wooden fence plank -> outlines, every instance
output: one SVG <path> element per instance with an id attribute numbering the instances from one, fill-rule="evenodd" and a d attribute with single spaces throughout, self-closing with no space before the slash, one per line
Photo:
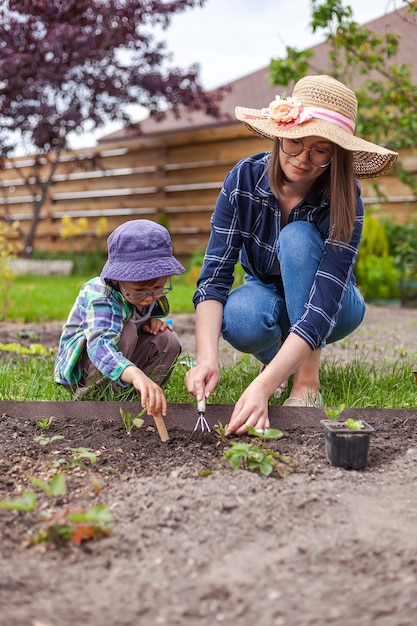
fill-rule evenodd
<path id="1" fill-rule="evenodd" d="M 173 238 L 174 250 L 177 254 L 189 255 L 204 248 L 208 240 L 211 216 L 225 176 L 238 160 L 255 153 L 270 149 L 271 143 L 251 133 L 240 124 L 232 124 L 213 128 L 188 131 L 166 135 L 142 136 L 109 142 L 104 141 L 94 148 L 67 152 L 62 155 L 49 191 L 48 199 L 42 209 L 35 247 L 40 250 L 63 251 L 70 249 L 88 249 L 99 218 L 106 217 L 108 233 L 126 220 L 141 218 L 152 219 L 167 225 Z M 400 223 L 417 219 L 417 200 L 406 186 L 394 176 L 388 175 L 378 179 L 361 181 L 365 206 L 379 216 L 389 216 Z M 0 171 L 0 215 L 6 208 L 13 219 L 18 219 L 22 228 L 28 230 L 32 217 L 32 197 L 19 171 L 8 167 Z M 88 218 L 88 233 L 69 240 L 61 236 L 63 216 L 70 216 L 75 220 L 81 217 Z M 417 155 L 410 149 L 401 155 L 402 165 L 411 173 L 417 172 Z M 34 158 L 30 156 L 16 159 L 25 177 L 32 171 Z M 380 202 L 376 195 L 375 182 L 388 198 L 388 202 Z M 42 176 L 47 177 L 50 165 L 45 158 L 38 173 Z M 19 238 L 11 231 L 8 238 L 17 244 Z"/>

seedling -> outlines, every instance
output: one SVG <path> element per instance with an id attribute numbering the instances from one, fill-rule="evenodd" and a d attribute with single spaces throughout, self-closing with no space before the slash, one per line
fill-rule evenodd
<path id="1" fill-rule="evenodd" d="M 60 435 L 56 435 L 49 437 L 42 435 L 34 437 L 34 441 L 38 443 L 42 446 L 45 446 L 58 440 L 64 439 L 64 436 Z"/>
<path id="2" fill-rule="evenodd" d="M 230 449 L 224 453 L 223 458 L 229 460 L 234 470 L 242 468 L 268 477 L 273 471 L 278 454 L 270 450 L 262 450 L 251 443 L 237 442 L 232 442 Z"/>
<path id="3" fill-rule="evenodd" d="M 16 332 L 16 336 L 19 338 L 27 338 L 32 340 L 33 341 L 37 341 L 39 340 L 39 336 L 37 332 L 33 330 L 29 329 L 24 329 L 24 330 Z"/>
<path id="4" fill-rule="evenodd" d="M 33 484 L 41 489 L 50 496 L 55 497 L 66 494 L 66 484 L 65 477 L 61 474 L 56 474 L 49 483 L 41 480 L 35 476 L 31 475 L 28 476 L 29 479 Z"/>
<path id="5" fill-rule="evenodd" d="M 0 342 L 0 351 L 8 352 L 21 355 L 29 355 L 46 356 L 50 356 L 53 352 L 53 348 L 45 348 L 43 345 L 34 343 L 29 346 L 31 347 L 26 347 L 20 344 L 14 342 L 5 344 L 5 343 Z"/>
<path id="6" fill-rule="evenodd" d="M 39 420 L 36 421 L 36 425 L 40 428 L 45 431 L 49 429 L 52 424 L 53 420 L 54 422 L 54 417 L 50 416 L 52 417 L 47 418 L 43 418 Z"/>
<path id="7" fill-rule="evenodd" d="M 120 406 L 120 414 L 124 424 L 127 434 L 131 435 L 132 430 L 134 427 L 141 428 L 145 421 L 140 417 L 146 412 L 146 407 L 139 413 L 134 417 L 132 417 L 131 413 L 127 411 L 125 412 Z"/>
<path id="8" fill-rule="evenodd" d="M 226 437 L 226 433 L 228 426 L 227 422 L 224 426 L 219 420 L 216 425 L 215 425 L 213 429 L 220 438 L 225 439 Z"/>
<path id="9" fill-rule="evenodd" d="M 247 432 L 253 436 L 265 442 L 272 439 L 279 439 L 283 437 L 283 433 L 281 430 L 269 428 L 270 429 L 256 429 L 251 426 L 247 426 Z"/>
<path id="10" fill-rule="evenodd" d="M 235 470 L 241 468 L 258 473 L 265 476 L 270 476 L 274 471 L 279 477 L 284 477 L 295 471 L 295 465 L 291 457 L 287 455 L 277 453 L 269 449 L 263 449 L 257 446 L 253 443 L 232 442 L 230 449 L 225 452 L 223 458 L 228 459 Z M 274 429 L 259 430 L 249 426 L 246 431 L 254 437 L 261 441 L 261 445 L 268 440 L 281 438 L 283 435 L 282 431 Z"/>
<path id="11" fill-rule="evenodd" d="M 106 525 L 113 518 L 107 506 L 102 504 L 92 506 L 88 509 L 73 509 L 65 508 L 44 519 L 40 532 L 34 538 L 34 543 L 45 542 L 59 545 L 63 543 L 71 542 L 75 544 L 79 544 L 90 539 L 107 537 L 112 534 L 112 530 Z"/>
<path id="12" fill-rule="evenodd" d="M 40 530 L 33 538 L 34 543 L 43 542 L 52 543 L 56 545 L 61 545 L 70 541 L 76 544 L 92 539 L 110 536 L 113 532 L 106 524 L 113 518 L 105 504 L 97 504 L 87 509 L 66 507 L 53 510 L 44 515 L 40 523 Z M 66 481 L 63 474 L 57 474 L 48 482 L 44 481 L 33 475 L 28 476 L 29 480 L 37 487 L 53 498 L 65 495 L 67 490 Z M 13 500 L 0 500 L 0 509 L 30 512 L 35 510 L 38 504 L 36 494 L 32 491 L 24 491 L 22 495 Z"/>
<path id="13" fill-rule="evenodd" d="M 22 495 L 13 500 L 5 499 L 0 501 L 0 509 L 12 510 L 23 511 L 31 511 L 35 509 L 37 505 L 37 501 L 36 494 L 32 491 L 24 491 Z"/>
<path id="14" fill-rule="evenodd" d="M 352 419 L 353 418 L 349 418 L 345 421 L 345 425 L 351 430 L 355 430 L 357 431 L 362 429 L 366 426 L 360 421 Z"/>
<path id="15" fill-rule="evenodd" d="M 79 448 L 70 448 L 73 454 L 67 459 L 61 458 L 53 463 L 54 467 L 61 467 L 64 469 L 73 469 L 76 467 L 85 468 L 85 463 L 84 465 L 83 459 L 88 459 L 92 465 L 96 462 L 96 455 L 90 449 L 81 447 Z"/>
<path id="16" fill-rule="evenodd" d="M 340 404 L 337 408 L 331 408 L 325 407 L 324 410 L 327 418 L 334 421 L 339 420 L 340 416 L 344 410 L 346 408 L 344 404 Z M 349 418 L 342 423 L 349 429 L 357 431 L 363 429 L 365 425 L 361 421 L 352 419 L 353 418 Z"/>
<path id="17" fill-rule="evenodd" d="M 328 419 L 333 420 L 338 420 L 341 414 L 344 410 L 346 408 L 344 404 L 340 404 L 338 407 L 334 408 L 324 407 L 324 411 Z"/>

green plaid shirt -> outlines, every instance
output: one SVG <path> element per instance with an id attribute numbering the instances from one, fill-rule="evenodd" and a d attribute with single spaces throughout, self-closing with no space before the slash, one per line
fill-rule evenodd
<path id="1" fill-rule="evenodd" d="M 96 368 L 105 376 L 123 386 L 120 377 L 125 368 L 134 364 L 124 357 L 118 349 L 118 345 L 124 325 L 135 314 L 135 307 L 126 301 L 120 293 L 109 285 L 103 284 L 99 277 L 95 277 L 82 286 L 62 331 L 57 358 L 55 362 L 54 377 L 55 382 L 64 385 L 76 385 L 82 377 L 82 359 L 84 348 L 86 348 L 88 356 Z M 169 313 L 168 299 L 164 296 L 142 311 L 142 324 L 151 317 L 163 317 Z"/>

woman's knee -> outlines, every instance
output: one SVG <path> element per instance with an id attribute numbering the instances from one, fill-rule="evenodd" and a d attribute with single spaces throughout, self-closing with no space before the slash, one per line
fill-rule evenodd
<path id="1" fill-rule="evenodd" d="M 278 343 L 281 337 L 281 329 L 278 323 L 279 313 L 278 298 L 267 289 L 265 294 L 256 284 L 249 288 L 253 290 L 250 298 L 233 297 L 234 291 L 229 297 L 224 308 L 222 331 L 223 338 L 240 351 L 252 353 L 260 346 Z"/>
<path id="2" fill-rule="evenodd" d="M 342 307 L 335 327 L 326 342 L 329 344 L 342 339 L 356 330 L 362 322 L 366 311 L 366 305 L 363 296 L 356 287 L 350 284 L 346 293 Z"/>
<path id="3" fill-rule="evenodd" d="M 303 221 L 297 221 L 289 224 L 281 230 L 278 238 L 277 247 L 277 255 L 280 262 L 291 257 L 291 263 L 297 263 L 303 266 L 306 258 L 310 259 L 314 257 L 321 258 L 324 246 L 324 243 L 318 230 L 313 224 Z"/>

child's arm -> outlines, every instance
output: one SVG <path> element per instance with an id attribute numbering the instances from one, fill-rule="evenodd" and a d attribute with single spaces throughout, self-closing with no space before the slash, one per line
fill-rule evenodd
<path id="1" fill-rule="evenodd" d="M 121 381 L 132 385 L 140 392 L 142 407 L 146 407 L 148 415 L 156 416 L 160 411 L 163 416 L 165 416 L 167 412 L 167 402 L 161 387 L 154 382 L 141 370 L 134 365 L 130 365 L 124 369 L 120 377 Z"/>

